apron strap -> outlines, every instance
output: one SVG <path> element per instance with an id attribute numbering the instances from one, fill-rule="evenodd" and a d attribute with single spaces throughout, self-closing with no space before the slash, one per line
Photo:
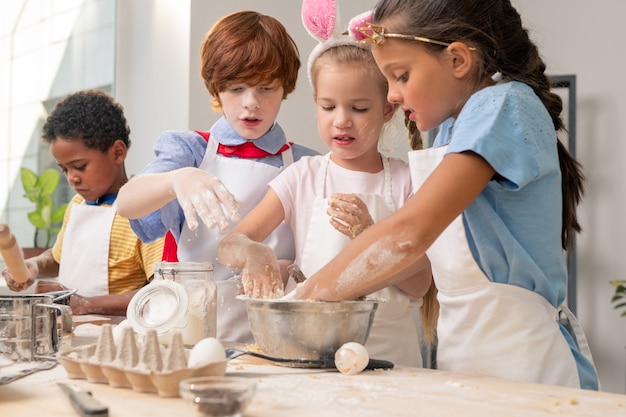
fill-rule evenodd
<path id="1" fill-rule="evenodd" d="M 592 359 L 591 352 L 585 335 L 583 330 L 575 316 L 564 303 L 559 309 L 559 316 L 558 314 L 559 323 L 563 324 L 572 336 L 580 351 L 591 363 L 594 363 Z"/>
<path id="2" fill-rule="evenodd" d="M 292 164 L 293 164 L 294 160 L 292 149 L 292 145 L 290 144 L 289 148 L 282 152 L 281 154 L 283 162 L 283 169 Z"/>
<path id="3" fill-rule="evenodd" d="M 386 204 L 395 209 L 395 204 L 393 199 L 391 173 L 388 157 L 381 155 L 383 165 L 384 177 L 384 196 Z M 319 171 L 318 172 L 318 176 L 316 188 L 316 195 L 323 198 L 327 171 L 330 159 L 330 152 L 325 154 Z"/>
<path id="4" fill-rule="evenodd" d="M 324 196 L 324 192 L 326 176 L 326 173 L 330 158 L 330 152 L 323 156 L 321 165 L 318 174 L 316 189 L 316 196 L 323 198 Z"/>
<path id="5" fill-rule="evenodd" d="M 393 200 L 391 174 L 388 157 L 384 155 L 381 155 L 382 159 L 384 174 L 384 180 L 385 186 L 384 184 L 385 199 L 386 203 L 391 207 L 395 207 L 395 204 Z"/>

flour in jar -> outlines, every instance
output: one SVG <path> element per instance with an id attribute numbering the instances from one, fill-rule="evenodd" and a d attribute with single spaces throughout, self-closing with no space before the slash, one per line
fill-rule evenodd
<path id="1" fill-rule="evenodd" d="M 185 316 L 186 324 L 182 330 L 183 342 L 185 346 L 192 346 L 202 339 L 209 337 L 215 337 L 216 333 L 216 306 L 217 290 L 215 285 L 208 285 L 204 282 L 197 282 L 192 284 L 186 283 L 185 288 L 188 294 L 188 304 Z"/>

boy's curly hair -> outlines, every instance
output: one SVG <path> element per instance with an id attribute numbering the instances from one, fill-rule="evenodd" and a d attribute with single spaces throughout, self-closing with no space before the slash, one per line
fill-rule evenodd
<path id="1" fill-rule="evenodd" d="M 129 128 L 121 105 L 114 101 L 112 97 L 99 90 L 85 90 L 69 95 L 59 102 L 47 119 L 42 129 L 42 137 L 45 143 L 49 144 L 59 138 L 74 140 L 82 140 L 87 148 L 97 149 L 105 153 L 117 139 L 122 140 L 128 149 L 131 145 Z"/>

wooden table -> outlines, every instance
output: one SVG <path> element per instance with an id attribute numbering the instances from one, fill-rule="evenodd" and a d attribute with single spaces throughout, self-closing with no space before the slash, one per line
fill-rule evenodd
<path id="1" fill-rule="evenodd" d="M 389 371 L 367 371 L 357 375 L 349 376 L 327 370 L 291 368 L 271 365 L 241 357 L 229 363 L 227 374 L 244 376 L 255 379 L 258 384 L 257 393 L 245 413 L 246 417 L 369 416 L 535 416 L 626 416 L 626 395 L 615 394 L 524 383 L 425 369 L 398 367 Z M 92 391 L 96 398 L 109 406 L 110 417 L 134 416 L 166 417 L 194 415 L 181 398 L 166 398 L 122 388 L 113 388 L 105 384 L 92 384 L 84 380 L 67 380 L 65 370 L 59 365 L 51 370 L 37 373 L 0 387 L 0 410 L 3 416 L 77 416 L 67 399 L 56 385 L 57 381 L 69 382 Z M 84 343 L 90 337 L 78 336 L 75 342 Z"/>

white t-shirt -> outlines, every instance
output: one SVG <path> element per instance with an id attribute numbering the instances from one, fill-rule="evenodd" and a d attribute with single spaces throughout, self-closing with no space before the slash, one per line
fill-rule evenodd
<path id="1" fill-rule="evenodd" d="M 391 191 L 385 192 L 385 171 L 370 173 L 347 170 L 328 160 L 326 175 L 318 175 L 325 164 L 325 156 L 304 157 L 287 168 L 269 184 L 281 200 L 285 213 L 285 221 L 291 226 L 296 246 L 296 263 L 302 266 L 304 261 L 303 256 L 314 210 L 320 210 L 315 203 L 318 188 L 317 180 L 325 180 L 322 198 L 327 199 L 334 193 L 354 193 L 362 195 L 390 195 L 395 209 L 401 207 L 412 194 L 410 171 L 407 163 L 397 159 L 389 159 L 389 172 Z M 385 288 L 374 295 L 387 300 L 378 310 L 365 346 L 371 355 L 393 361 L 397 364 L 413 366 L 421 366 L 422 362 L 419 345 L 419 339 L 412 312 L 412 307 L 418 307 L 422 299 L 414 300 L 407 294 L 396 288 Z M 317 220 L 313 227 L 323 227 Z"/>
<path id="2" fill-rule="evenodd" d="M 313 204 L 315 198 L 318 175 L 324 156 L 305 156 L 288 167 L 272 181 L 268 184 L 276 193 L 282 203 L 285 214 L 285 222 L 291 225 L 294 234 L 296 249 L 296 263 L 300 264 L 306 236 L 310 222 Z M 324 199 L 335 193 L 384 194 L 384 170 L 377 173 L 369 173 L 345 169 L 330 161 L 328 167 L 324 192 Z M 399 159 L 389 157 L 393 199 L 396 209 L 400 208 L 412 194 L 410 171 L 407 163 Z"/>

